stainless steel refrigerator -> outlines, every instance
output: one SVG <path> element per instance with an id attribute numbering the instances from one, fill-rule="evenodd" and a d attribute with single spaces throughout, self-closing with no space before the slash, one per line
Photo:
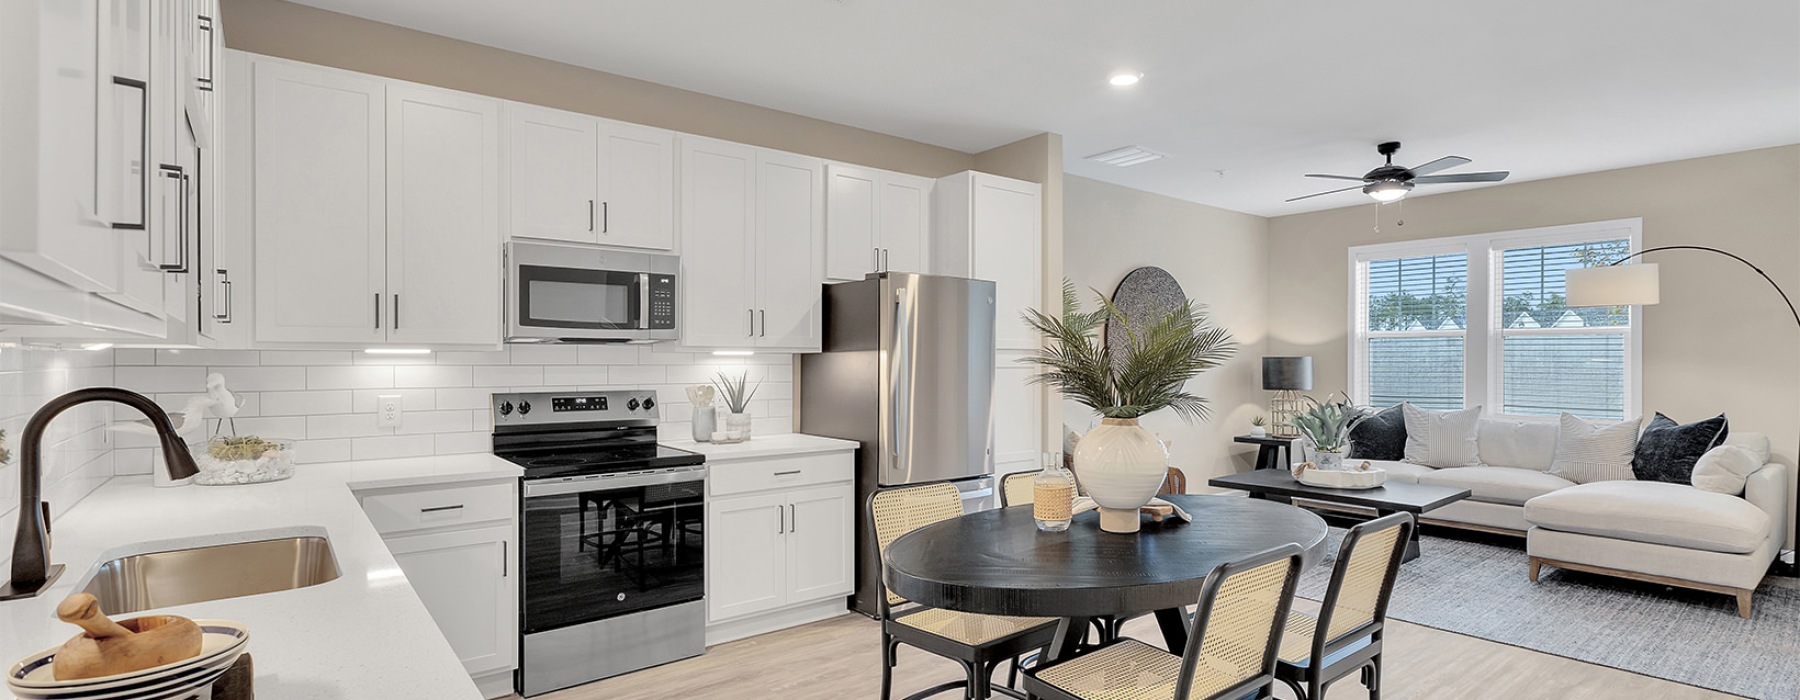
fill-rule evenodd
<path id="1" fill-rule="evenodd" d="M 800 357 L 800 432 L 857 441 L 856 588 L 850 606 L 873 617 L 881 594 L 880 567 L 866 513 L 869 495 L 880 489 L 934 482 L 952 482 L 961 490 L 968 510 L 989 507 L 995 494 L 991 451 L 995 354 L 995 283 L 988 281 L 920 274 L 888 272 L 871 275 L 861 281 L 824 286 L 824 352 Z"/>

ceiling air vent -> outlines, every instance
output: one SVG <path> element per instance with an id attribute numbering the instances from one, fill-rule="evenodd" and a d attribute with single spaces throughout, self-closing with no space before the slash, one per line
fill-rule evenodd
<path id="1" fill-rule="evenodd" d="M 1164 155 L 1147 150 L 1137 146 L 1129 146 L 1087 156 L 1086 159 L 1118 167 L 1128 167 L 1164 158 Z"/>

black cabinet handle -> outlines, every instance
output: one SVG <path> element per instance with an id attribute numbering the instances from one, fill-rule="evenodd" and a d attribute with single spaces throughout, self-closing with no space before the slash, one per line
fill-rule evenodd
<path id="1" fill-rule="evenodd" d="M 150 144 L 149 139 L 149 93 L 147 83 L 134 79 L 115 76 L 111 79 L 114 85 L 138 91 L 140 103 L 139 115 L 140 123 L 139 136 L 138 185 L 140 201 L 136 221 L 116 221 L 111 223 L 111 228 L 126 230 L 146 230 L 148 225 L 151 190 L 148 170 Z"/>
<path id="2" fill-rule="evenodd" d="M 397 330 L 400 326 L 400 306 L 398 294 L 394 293 L 392 301 L 393 305 L 392 316 L 392 328 Z"/>
<path id="3" fill-rule="evenodd" d="M 759 311 L 761 323 L 761 332 L 759 337 L 766 337 L 766 310 Z"/>
<path id="4" fill-rule="evenodd" d="M 427 513 L 460 510 L 464 508 L 463 504 L 452 505 L 422 508 L 420 510 L 421 513 Z"/>
<path id="5" fill-rule="evenodd" d="M 601 233 L 609 233 L 609 202 L 602 201 L 601 204 Z"/>
<path id="6" fill-rule="evenodd" d="M 373 296 L 374 316 L 374 328 L 378 329 L 381 328 L 381 312 L 379 300 L 380 294 L 376 292 Z"/>
<path id="7" fill-rule="evenodd" d="M 204 34 L 205 59 L 203 68 L 204 75 L 196 77 L 197 86 L 200 91 L 213 91 L 215 58 L 213 37 L 214 27 L 214 21 L 210 16 L 198 15 L 198 30 Z"/>
<path id="8" fill-rule="evenodd" d="M 211 316 L 216 320 L 222 323 L 231 323 L 231 309 L 230 303 L 231 289 L 231 283 L 229 279 L 229 271 L 225 269 L 215 269 L 215 275 L 219 278 L 218 287 L 222 301 L 216 299 L 214 308 L 218 310 Z"/>
<path id="9" fill-rule="evenodd" d="M 591 199 L 588 202 L 589 225 L 587 230 L 591 232 L 595 231 L 596 212 L 595 205 L 595 200 Z"/>

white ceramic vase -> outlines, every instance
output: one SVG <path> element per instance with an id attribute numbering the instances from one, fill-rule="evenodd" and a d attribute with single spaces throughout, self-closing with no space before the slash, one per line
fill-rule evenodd
<path id="1" fill-rule="evenodd" d="M 1083 437 L 1076 447 L 1074 458 L 1076 476 L 1087 495 L 1093 498 L 1099 507 L 1101 528 L 1106 532 L 1135 533 L 1140 529 L 1139 509 L 1156 496 L 1167 474 L 1168 453 L 1164 444 L 1151 432 L 1141 427 L 1136 419 L 1107 418 Z"/>
<path id="2" fill-rule="evenodd" d="M 1312 456 L 1316 469 L 1331 471 L 1339 471 L 1343 470 L 1344 453 L 1319 450 L 1314 450 Z"/>
<path id="3" fill-rule="evenodd" d="M 1249 432 L 1250 437 L 1262 438 L 1267 436 L 1267 429 L 1263 426 L 1252 426 Z"/>
<path id="4" fill-rule="evenodd" d="M 751 414 L 745 413 L 729 412 L 725 419 L 726 432 L 738 435 L 737 440 L 746 440 L 751 437 L 752 425 Z"/>

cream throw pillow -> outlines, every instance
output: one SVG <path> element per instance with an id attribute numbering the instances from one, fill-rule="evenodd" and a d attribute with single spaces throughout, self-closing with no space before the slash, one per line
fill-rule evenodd
<path id="1" fill-rule="evenodd" d="M 1614 424 L 1597 426 L 1569 413 L 1563 413 L 1560 417 L 1555 456 L 1548 473 L 1580 484 L 1614 480 L 1635 480 L 1632 466 L 1641 418 L 1637 418 Z"/>
<path id="2" fill-rule="evenodd" d="M 1477 438 L 1481 407 L 1477 406 L 1453 411 L 1431 411 L 1408 404 L 1402 404 L 1406 435 L 1403 461 L 1438 468 L 1476 466 L 1480 464 Z"/>
<path id="3" fill-rule="evenodd" d="M 1736 496 L 1742 494 L 1746 487 L 1747 477 L 1764 467 L 1763 459 L 1757 456 L 1752 449 L 1736 445 L 1721 445 L 1705 452 L 1697 462 L 1691 476 L 1691 484 L 1701 490 Z"/>

